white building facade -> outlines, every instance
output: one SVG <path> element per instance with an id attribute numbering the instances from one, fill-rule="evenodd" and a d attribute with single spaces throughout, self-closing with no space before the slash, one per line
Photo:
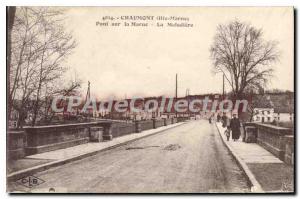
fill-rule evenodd
<path id="1" fill-rule="evenodd" d="M 275 119 L 274 116 L 274 108 L 254 108 L 254 113 L 255 113 L 254 117 L 254 121 L 257 122 L 265 123 L 266 122 L 271 122 Z"/>

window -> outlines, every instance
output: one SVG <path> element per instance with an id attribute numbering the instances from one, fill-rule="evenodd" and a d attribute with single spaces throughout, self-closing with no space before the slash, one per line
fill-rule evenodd
<path id="1" fill-rule="evenodd" d="M 262 111 L 262 115 L 264 115 L 264 111 Z"/>
<path id="2" fill-rule="evenodd" d="M 269 122 L 271 119 L 269 116 L 268 118 L 267 118 Z"/>
<path id="3" fill-rule="evenodd" d="M 257 116 L 256 121 L 260 121 L 260 117 L 258 117 Z"/>

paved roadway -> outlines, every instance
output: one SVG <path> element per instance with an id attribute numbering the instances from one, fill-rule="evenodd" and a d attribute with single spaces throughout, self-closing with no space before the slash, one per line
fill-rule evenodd
<path id="1" fill-rule="evenodd" d="M 179 193 L 186 192 L 190 193 L 209 192 L 247 192 L 249 189 L 246 178 L 222 142 L 220 137 L 214 124 L 210 124 L 205 120 L 198 120 L 189 122 L 185 124 L 149 137 L 141 139 L 136 141 L 93 156 L 41 172 L 34 175 L 46 182 L 30 190 L 14 183 L 12 187 L 25 191 L 48 191 L 52 186 L 56 191 L 79 192 L 95 192 L 99 193 L 112 192 L 118 193 L 123 192 L 140 193 L 144 192 L 159 193 Z"/>

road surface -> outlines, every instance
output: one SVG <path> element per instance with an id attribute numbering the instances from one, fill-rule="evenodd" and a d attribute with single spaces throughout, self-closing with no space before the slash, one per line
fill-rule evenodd
<path id="1" fill-rule="evenodd" d="M 193 121 L 146 138 L 141 139 L 136 141 L 93 156 L 57 167 L 33 175 L 45 181 L 46 182 L 34 188 L 30 189 L 14 183 L 15 188 L 19 190 L 36 192 L 54 190 L 58 192 L 71 192 L 124 193 L 191 193 L 224 192 L 248 192 L 249 188 L 246 178 L 222 142 L 220 137 L 214 124 L 210 124 L 205 120 Z"/>

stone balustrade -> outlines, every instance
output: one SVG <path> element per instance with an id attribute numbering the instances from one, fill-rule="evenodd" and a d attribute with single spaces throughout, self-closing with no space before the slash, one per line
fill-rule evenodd
<path id="1" fill-rule="evenodd" d="M 170 118 L 164 118 L 164 126 L 166 126 L 172 124 L 172 119 Z"/>
<path id="2" fill-rule="evenodd" d="M 266 149 L 280 159 L 284 161 L 287 141 L 286 138 L 287 135 L 292 135 L 292 130 L 288 128 L 280 127 L 272 125 L 266 124 L 256 123 L 255 125 L 257 129 L 257 143 Z M 289 143 L 292 144 L 293 146 L 293 143 Z"/>
<path id="3" fill-rule="evenodd" d="M 103 139 L 107 139 L 107 137 L 110 137 L 111 132 L 111 122 L 104 122 L 102 121 L 100 122 L 79 123 L 73 124 L 53 125 L 45 126 L 28 127 L 24 128 L 27 140 L 27 145 L 25 148 L 26 155 L 28 155 L 50 151 L 69 147 L 89 142 L 89 128 L 93 126 L 103 126 Z"/>
<path id="4" fill-rule="evenodd" d="M 164 120 L 162 119 L 153 119 L 153 127 L 154 129 L 160 127 L 164 126 Z"/>
<path id="5" fill-rule="evenodd" d="M 141 131 L 150 130 L 148 129 L 153 129 L 154 128 L 153 125 L 153 121 L 151 120 L 146 120 L 144 121 L 137 121 L 141 126 Z"/>
<path id="6" fill-rule="evenodd" d="M 178 117 L 177 120 L 179 122 L 184 122 L 190 119 L 187 117 Z"/>
<path id="7" fill-rule="evenodd" d="M 178 122 L 177 119 L 178 118 L 172 118 L 172 124 L 174 124 Z"/>
<path id="8" fill-rule="evenodd" d="M 118 137 L 129 134 L 134 133 L 136 131 L 136 127 L 135 123 L 129 122 L 131 123 L 114 123 L 112 126 L 112 137 Z"/>
<path id="9" fill-rule="evenodd" d="M 171 119 L 157 119 L 142 121 L 131 122 L 127 123 L 123 122 L 103 121 L 99 121 L 84 123 L 53 125 L 46 126 L 26 127 L 24 128 L 25 132 L 8 132 L 8 156 L 12 158 L 20 158 L 25 156 L 65 148 L 89 142 L 94 135 L 95 127 L 101 127 L 101 131 L 103 141 L 106 141 L 113 139 L 113 137 L 117 137 L 133 133 L 138 133 L 142 131 L 156 128 L 176 123 L 178 118 L 173 118 Z M 102 141 L 99 137 L 98 141 Z"/>

